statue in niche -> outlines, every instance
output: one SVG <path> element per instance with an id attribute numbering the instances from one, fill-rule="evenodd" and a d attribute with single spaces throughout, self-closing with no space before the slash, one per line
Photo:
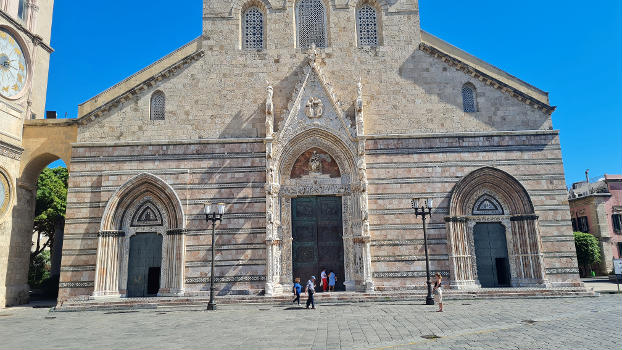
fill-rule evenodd
<path id="1" fill-rule="evenodd" d="M 271 137 L 273 133 L 273 124 L 274 120 L 273 109 L 274 111 L 273 102 L 273 89 L 271 85 L 268 85 L 267 90 L 266 107 L 265 109 L 266 119 L 265 123 L 266 127 L 266 137 Z"/>
<path id="2" fill-rule="evenodd" d="M 307 101 L 306 105 L 305 112 L 308 118 L 319 118 L 322 116 L 323 112 L 323 104 L 321 100 L 322 99 L 312 97 Z"/>
<path id="3" fill-rule="evenodd" d="M 356 108 L 355 115 L 357 132 L 359 135 L 363 135 L 364 133 L 363 107 L 362 92 L 362 84 L 360 80 L 357 84 L 357 93 Z"/>

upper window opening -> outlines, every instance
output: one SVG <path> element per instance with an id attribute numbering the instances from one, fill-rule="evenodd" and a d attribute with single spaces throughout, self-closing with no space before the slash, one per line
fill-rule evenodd
<path id="1" fill-rule="evenodd" d="M 470 84 L 465 84 L 462 88 L 463 108 L 465 112 L 470 113 L 477 112 L 476 101 L 476 94 L 475 87 Z"/>
<path id="2" fill-rule="evenodd" d="M 25 1 L 23 0 L 19 0 L 18 11 L 18 17 L 23 20 L 24 19 Z"/>
<path id="3" fill-rule="evenodd" d="M 262 11 L 256 7 L 251 7 L 245 11 L 242 17 L 242 28 L 243 38 L 242 45 L 244 49 L 262 49 L 264 46 L 264 16 Z"/>
<path id="4" fill-rule="evenodd" d="M 327 46 L 326 23 L 326 16 L 324 4 L 321 0 L 300 0 L 297 5 L 296 10 L 296 16 L 298 43 L 298 47 L 303 48 L 310 48 L 314 43 L 316 47 L 323 48 Z"/>
<path id="5" fill-rule="evenodd" d="M 152 94 L 150 106 L 150 120 L 165 120 L 165 97 L 164 93 L 160 91 L 157 91 Z"/>
<path id="6" fill-rule="evenodd" d="M 377 19 L 377 13 L 375 8 L 368 4 L 363 6 L 358 10 L 357 15 L 358 36 L 359 42 L 359 46 L 378 46 Z"/>

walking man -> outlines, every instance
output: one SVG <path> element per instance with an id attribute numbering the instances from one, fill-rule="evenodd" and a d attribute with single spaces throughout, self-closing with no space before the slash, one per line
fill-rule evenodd
<path id="1" fill-rule="evenodd" d="M 305 290 L 308 294 L 308 298 L 306 302 L 306 308 L 308 309 L 310 304 L 312 307 L 312 309 L 315 309 L 314 303 L 315 283 L 316 279 L 313 275 L 310 280 L 308 280 Z"/>

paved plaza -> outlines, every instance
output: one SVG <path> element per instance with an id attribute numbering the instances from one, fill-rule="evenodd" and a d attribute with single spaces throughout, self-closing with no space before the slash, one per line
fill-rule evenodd
<path id="1" fill-rule="evenodd" d="M 206 312 L 197 307 L 187 308 L 162 308 L 146 310 L 94 311 L 82 312 L 50 312 L 45 308 L 17 307 L 0 311 L 0 349 L 250 349 L 498 349 L 622 349 L 622 294 L 595 297 L 534 299 L 461 300 L 447 301 L 445 313 L 436 313 L 436 306 L 427 306 L 412 302 L 346 303 L 319 305 L 315 311 L 287 305 L 223 305 L 215 312 Z"/>

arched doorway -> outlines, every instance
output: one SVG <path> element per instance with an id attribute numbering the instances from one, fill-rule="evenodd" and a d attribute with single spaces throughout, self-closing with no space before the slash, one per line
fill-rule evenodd
<path id="1" fill-rule="evenodd" d="M 533 205 L 527 192 L 521 184 L 510 175 L 498 169 L 486 167 L 474 171 L 462 178 L 454 187 L 449 204 L 449 215 L 446 219 L 448 235 L 448 247 L 450 258 L 451 285 L 456 288 L 494 287 L 505 285 L 517 286 L 542 286 L 548 283 L 545 277 L 543 260 L 541 239 L 538 230 L 538 217 L 534 211 Z"/>
<path id="2" fill-rule="evenodd" d="M 117 296 L 136 297 L 162 295 L 183 295 L 183 272 L 185 257 L 185 220 L 180 200 L 173 189 L 161 179 L 153 175 L 145 173 L 132 178 L 118 190 L 109 200 L 103 215 L 98 242 L 94 297 Z"/>
<path id="3" fill-rule="evenodd" d="M 510 287 L 510 272 L 506 238 L 504 226 L 500 223 L 476 223 L 473 230 L 474 248 L 476 258 L 477 274 L 480 284 L 483 288 Z"/>

